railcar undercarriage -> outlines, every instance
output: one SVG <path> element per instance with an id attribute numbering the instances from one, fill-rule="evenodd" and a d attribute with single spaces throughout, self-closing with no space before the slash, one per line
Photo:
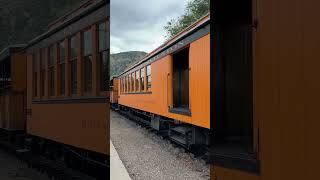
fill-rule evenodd
<path id="1" fill-rule="evenodd" d="M 112 109 L 119 112 L 122 116 L 123 115 L 129 119 L 134 121 L 138 124 L 154 131 L 158 134 L 165 138 L 168 138 L 169 140 L 191 152 L 197 156 L 206 156 L 208 152 L 209 148 L 209 134 L 210 130 L 192 125 L 191 124 L 187 124 L 177 120 L 171 119 L 161 116 L 147 112 L 125 106 L 119 105 L 115 106 L 111 106 Z"/>

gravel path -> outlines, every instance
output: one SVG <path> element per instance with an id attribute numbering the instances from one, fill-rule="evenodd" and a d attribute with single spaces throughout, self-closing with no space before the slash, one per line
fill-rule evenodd
<path id="1" fill-rule="evenodd" d="M 17 159 L 15 156 L 11 155 L 0 149 L 0 179 L 3 180 L 49 180 L 49 178 L 45 175 L 37 171 L 27 167 L 27 164 Z"/>
<path id="2" fill-rule="evenodd" d="M 195 159 L 191 153 L 185 153 L 183 149 L 175 146 L 167 140 L 162 139 L 161 137 L 154 134 L 145 129 L 138 126 L 133 122 L 113 111 L 111 111 L 111 139 L 120 157 L 128 171 L 128 172 L 133 180 L 181 180 L 210 180 L 210 173 L 209 166 L 203 160 Z"/>

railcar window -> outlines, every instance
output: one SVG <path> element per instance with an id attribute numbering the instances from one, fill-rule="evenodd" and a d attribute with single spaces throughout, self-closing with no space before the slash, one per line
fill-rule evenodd
<path id="1" fill-rule="evenodd" d="M 37 96 L 37 79 L 38 63 L 38 54 L 36 53 L 34 53 L 32 57 L 33 57 L 33 95 L 34 97 Z"/>
<path id="2" fill-rule="evenodd" d="M 49 49 L 49 56 L 48 54 L 49 60 L 48 64 L 49 69 L 48 71 L 49 87 L 49 94 L 50 96 L 54 96 L 55 94 L 55 73 L 54 68 L 55 54 L 55 50 L 54 46 L 50 46 Z"/>
<path id="3" fill-rule="evenodd" d="M 40 68 L 41 66 L 40 75 L 40 96 L 44 96 L 45 92 L 45 72 L 46 70 L 45 63 L 46 65 L 45 60 L 46 60 L 45 55 L 45 49 L 41 49 L 40 52 Z"/>
<path id="4" fill-rule="evenodd" d="M 148 65 L 147 68 L 147 90 L 151 90 L 152 77 L 151 76 L 151 65 Z"/>
<path id="5" fill-rule="evenodd" d="M 83 33 L 83 37 L 84 57 L 84 90 L 86 93 L 90 93 L 92 89 L 92 33 L 91 28 Z"/>
<path id="6" fill-rule="evenodd" d="M 136 73 L 132 73 L 131 76 L 131 91 L 134 92 L 135 91 L 134 82 L 135 81 L 134 74 Z"/>
<path id="7" fill-rule="evenodd" d="M 126 76 L 127 79 L 128 87 L 127 91 L 128 90 L 127 92 L 130 92 L 131 90 L 131 84 L 130 79 L 131 79 L 129 75 Z"/>
<path id="8" fill-rule="evenodd" d="M 65 46 L 64 41 L 63 41 L 59 43 L 59 49 L 58 47 L 59 53 L 58 51 L 59 55 L 59 64 L 60 80 L 60 95 L 64 95 L 65 93 Z"/>
<path id="9" fill-rule="evenodd" d="M 125 79 L 121 78 L 121 89 L 122 87 L 121 91 L 123 94 L 124 90 L 124 80 Z"/>
<path id="10" fill-rule="evenodd" d="M 76 36 L 72 36 L 69 41 L 70 47 L 70 68 L 71 80 L 70 82 L 71 94 L 75 95 L 76 93 L 77 95 L 77 64 L 78 46 L 78 40 Z"/>
<path id="11" fill-rule="evenodd" d="M 135 79 L 136 77 L 135 87 L 136 85 L 135 89 L 137 93 L 139 90 L 139 80 L 140 78 L 139 73 L 141 72 L 137 71 L 136 72 L 135 77 L 136 75 Z"/>
<path id="12" fill-rule="evenodd" d="M 126 84 L 125 86 L 126 82 L 124 76 L 123 78 L 123 93 L 127 92 L 126 91 Z"/>
<path id="13" fill-rule="evenodd" d="M 124 91 L 126 94 L 127 90 L 127 83 L 126 76 L 122 79 L 124 79 Z"/>
<path id="14" fill-rule="evenodd" d="M 120 93 L 122 93 L 122 79 L 119 79 L 120 87 Z M 113 87 L 115 87 L 114 84 Z"/>
<path id="15" fill-rule="evenodd" d="M 144 82 L 145 72 L 143 67 L 141 70 L 140 68 L 140 91 L 144 91 L 144 84 L 145 80 Z"/>
<path id="16" fill-rule="evenodd" d="M 123 87 L 122 91 L 124 94 L 125 90 L 125 80 L 126 79 L 122 78 L 122 83 L 123 83 L 122 85 Z"/>
<path id="17" fill-rule="evenodd" d="M 124 77 L 122 79 L 123 86 L 123 90 L 122 90 L 124 94 L 126 91 L 126 86 L 125 88 L 126 84 L 126 81 Z"/>
<path id="18" fill-rule="evenodd" d="M 121 77 L 120 79 L 120 93 L 122 93 L 123 89 L 123 83 L 122 85 L 123 81 Z"/>
<path id="19" fill-rule="evenodd" d="M 128 92 L 131 92 L 131 74 L 127 75 L 128 88 Z"/>
<path id="20" fill-rule="evenodd" d="M 109 86 L 108 84 L 109 80 L 108 82 L 109 72 L 109 50 L 105 51 L 104 51 L 100 53 L 101 66 L 101 70 L 102 74 L 101 75 L 101 89 L 102 91 L 106 91 L 108 86 Z"/>
<path id="21" fill-rule="evenodd" d="M 99 29 L 99 48 L 100 60 L 101 70 L 100 68 L 101 74 L 101 91 L 106 91 L 109 85 L 108 86 L 109 78 L 109 51 L 108 46 L 109 48 L 108 41 L 109 32 L 107 27 L 108 27 L 106 22 L 102 22 L 104 23 L 99 24 L 98 31 Z"/>

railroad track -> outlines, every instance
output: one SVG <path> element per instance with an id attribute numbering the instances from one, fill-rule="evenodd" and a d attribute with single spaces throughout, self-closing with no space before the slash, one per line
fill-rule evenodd
<path id="1" fill-rule="evenodd" d="M 138 125 L 142 127 L 146 130 L 157 135 L 162 137 L 164 140 L 168 140 L 177 147 L 183 148 L 185 151 L 186 152 L 193 154 L 195 158 L 204 160 L 208 165 L 211 161 L 210 162 L 209 148 L 207 147 L 205 147 L 205 151 L 204 153 L 202 149 L 200 154 L 197 149 L 192 150 L 188 149 L 175 141 L 171 140 L 168 135 L 167 130 L 164 130 L 158 131 L 152 128 L 149 122 L 141 117 L 135 116 L 127 111 L 123 111 L 119 109 L 112 109 L 117 112 L 121 115 L 130 120 L 135 122 Z"/>
<path id="2" fill-rule="evenodd" d="M 5 138 L 0 138 L 0 148 L 8 152 L 9 153 L 14 155 L 19 159 L 27 163 L 28 167 L 31 168 L 35 169 L 43 173 L 47 174 L 50 179 L 63 180 L 95 180 L 95 178 L 89 176 L 81 172 L 72 169 L 67 167 L 62 161 L 52 160 L 31 152 L 25 149 L 22 149 L 18 146 L 8 142 Z"/>

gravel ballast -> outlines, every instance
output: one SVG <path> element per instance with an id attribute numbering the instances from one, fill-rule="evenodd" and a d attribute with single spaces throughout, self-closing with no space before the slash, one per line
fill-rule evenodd
<path id="1" fill-rule="evenodd" d="M 40 172 L 30 168 L 29 169 L 26 163 L 18 159 L 13 155 L 6 152 L 0 149 L 0 179 L 3 180 L 49 180 L 49 179 L 45 174 L 41 174 Z"/>
<path id="2" fill-rule="evenodd" d="M 209 165 L 205 163 L 205 161 L 194 157 L 192 153 L 186 153 L 184 149 L 173 144 L 168 140 L 163 139 L 159 136 L 139 126 L 134 122 L 127 119 L 116 112 L 111 111 L 110 121 L 111 127 L 111 139 L 120 157 L 128 171 L 128 172 L 133 180 L 197 180 L 210 180 L 210 172 Z"/>

